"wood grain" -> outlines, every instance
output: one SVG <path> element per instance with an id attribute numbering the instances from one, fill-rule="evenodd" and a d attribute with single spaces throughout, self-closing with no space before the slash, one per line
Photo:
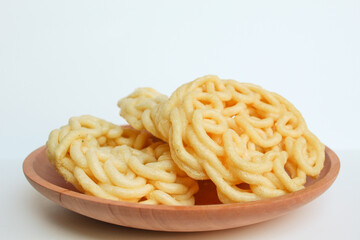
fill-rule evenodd
<path id="1" fill-rule="evenodd" d="M 203 181 L 199 182 L 201 191 L 196 195 L 196 206 L 184 206 L 146 205 L 117 201 L 107 200 L 87 195 L 77 192 L 71 184 L 66 183 L 49 162 L 46 156 L 45 149 L 45 145 L 34 151 L 24 160 L 23 169 L 26 178 L 35 189 L 47 198 L 64 207 L 80 214 L 109 223 L 130 227 L 150 230 L 188 232 L 197 231 L 206 231 L 233 228 L 252 224 L 268 220 L 283 215 L 292 210 L 304 205 L 319 196 L 331 186 L 338 174 L 340 167 L 340 163 L 336 154 L 330 149 L 326 147 L 326 156 L 325 165 L 320 175 L 317 179 L 308 178 L 305 189 L 279 197 L 270 199 L 252 202 L 231 204 L 220 204 L 216 195 L 215 186 L 209 181 Z"/>

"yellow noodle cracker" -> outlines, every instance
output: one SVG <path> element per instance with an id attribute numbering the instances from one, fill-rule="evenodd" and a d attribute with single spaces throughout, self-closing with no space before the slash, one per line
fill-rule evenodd
<path id="1" fill-rule="evenodd" d="M 52 131 L 47 142 L 47 155 L 50 161 L 61 175 L 81 192 L 106 199 L 151 204 L 182 205 L 195 205 L 194 195 L 198 190 L 197 182 L 191 179 L 177 167 L 172 159 L 168 144 L 155 138 L 145 131 L 140 131 L 127 127 L 118 126 L 101 119 L 90 116 L 71 117 L 68 125 Z"/>
<path id="2" fill-rule="evenodd" d="M 279 95 L 252 84 L 220 79 L 216 76 L 208 75 L 185 84 L 176 89 L 169 98 L 150 88 L 138 88 L 134 93 L 119 101 L 118 105 L 121 109 L 120 115 L 138 130 L 145 129 L 155 136 L 169 143 L 171 155 L 178 167 L 187 173 L 191 178 L 198 180 L 211 179 L 217 187 L 219 199 L 224 203 L 250 201 L 278 196 L 302 189 L 306 181 L 306 176 L 317 177 L 323 167 L 325 157 L 324 146 L 315 135 L 309 131 L 301 114 L 291 103 Z"/>

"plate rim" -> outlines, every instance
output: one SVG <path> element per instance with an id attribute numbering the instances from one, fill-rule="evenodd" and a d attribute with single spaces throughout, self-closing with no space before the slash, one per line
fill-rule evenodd
<path id="1" fill-rule="evenodd" d="M 25 159 L 22 166 L 24 175 L 31 184 L 30 180 L 36 184 L 57 193 L 61 195 L 66 195 L 69 197 L 76 198 L 98 204 L 104 204 L 119 207 L 123 207 L 141 209 L 150 209 L 154 211 L 158 210 L 165 211 L 202 211 L 205 209 L 208 211 L 217 211 L 221 209 L 235 209 L 255 208 L 260 205 L 262 206 L 273 205 L 280 203 L 284 203 L 284 201 L 291 201 L 305 194 L 309 194 L 322 188 L 327 185 L 323 191 L 321 191 L 320 195 L 329 188 L 338 176 L 340 169 L 340 161 L 335 152 L 326 146 L 325 149 L 325 155 L 330 156 L 324 160 L 329 159 L 330 163 L 330 166 L 326 174 L 318 181 L 303 189 L 277 197 L 255 201 L 238 203 L 220 204 L 199 205 L 189 206 L 152 205 L 134 203 L 123 201 L 110 200 L 88 195 L 58 186 L 44 179 L 37 174 L 33 166 L 36 157 L 46 149 L 46 145 L 43 145 L 29 154 Z"/>

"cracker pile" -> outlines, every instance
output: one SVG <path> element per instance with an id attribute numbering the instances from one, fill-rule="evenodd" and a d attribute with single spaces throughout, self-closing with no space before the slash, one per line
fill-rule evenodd
<path id="1" fill-rule="evenodd" d="M 120 114 L 133 128 L 121 127 L 91 116 L 71 117 L 69 124 L 52 132 L 47 143 L 47 154 L 50 161 L 61 175 L 81 192 L 102 198 L 148 204 L 185 205 L 195 205 L 194 195 L 198 190 L 197 180 L 210 180 L 216 185 L 218 197 L 222 203 L 235 203 L 275 197 L 303 189 L 307 175 L 316 179 L 323 167 L 325 158 L 325 147 L 314 134 L 310 132 L 300 112 L 289 102 L 278 94 L 266 90 L 254 84 L 242 83 L 232 80 L 224 80 L 212 75 L 208 75 L 180 86 L 168 97 L 151 88 L 139 88 L 118 102 Z"/>

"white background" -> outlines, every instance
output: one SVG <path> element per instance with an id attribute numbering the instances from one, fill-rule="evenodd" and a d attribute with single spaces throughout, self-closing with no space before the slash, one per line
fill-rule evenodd
<path id="1" fill-rule="evenodd" d="M 26 182 L 21 172 L 21 164 L 24 158 L 37 147 L 44 145 L 51 130 L 66 124 L 71 116 L 90 114 L 120 124 L 126 122 L 118 116 L 117 101 L 140 86 L 150 86 L 168 95 L 181 84 L 207 74 L 215 74 L 222 78 L 230 78 L 243 82 L 256 83 L 289 99 L 303 114 L 310 129 L 327 145 L 346 158 L 341 160 L 351 173 L 351 168 L 360 167 L 360 126 L 360 0 L 326 1 L 154 1 L 12 1 L 0 0 L 0 159 L 3 184 L 9 177 L 18 184 L 15 189 L 4 183 L 12 191 L 25 188 L 34 203 L 37 195 Z M 335 211 L 326 216 L 326 210 L 342 204 L 339 199 L 333 199 L 333 205 L 313 214 L 324 214 L 323 220 L 334 218 Z M 15 233 L 15 220 L 0 225 L 10 235 Z M 27 213 L 29 219 L 41 219 L 37 231 L 47 222 L 34 211 Z M 59 236 L 75 237 L 66 227 L 64 231 L 58 230 Z M 273 230 L 279 232 L 286 228 L 287 219 Z M 316 206 L 305 214 L 299 224 L 307 224 L 306 214 L 312 214 Z M 245 230 L 229 233 L 234 238 L 242 235 Z M 12 212 L 14 203 L 6 208 L 7 213 Z M 329 234 L 335 236 L 335 228 L 329 228 Z M 245 236 L 255 238 L 253 230 Z M 25 209 L 29 208 L 24 202 L 18 201 Z M 359 181 L 348 176 L 348 181 Z M 343 208 L 339 213 L 350 211 Z M 43 198 L 45 206 L 50 203 Z M 344 179 L 337 184 L 347 183 Z M 343 169 L 339 177 L 347 171 Z M 339 196 L 333 192 L 332 197 Z M 355 198 L 360 201 L 358 193 Z"/>

